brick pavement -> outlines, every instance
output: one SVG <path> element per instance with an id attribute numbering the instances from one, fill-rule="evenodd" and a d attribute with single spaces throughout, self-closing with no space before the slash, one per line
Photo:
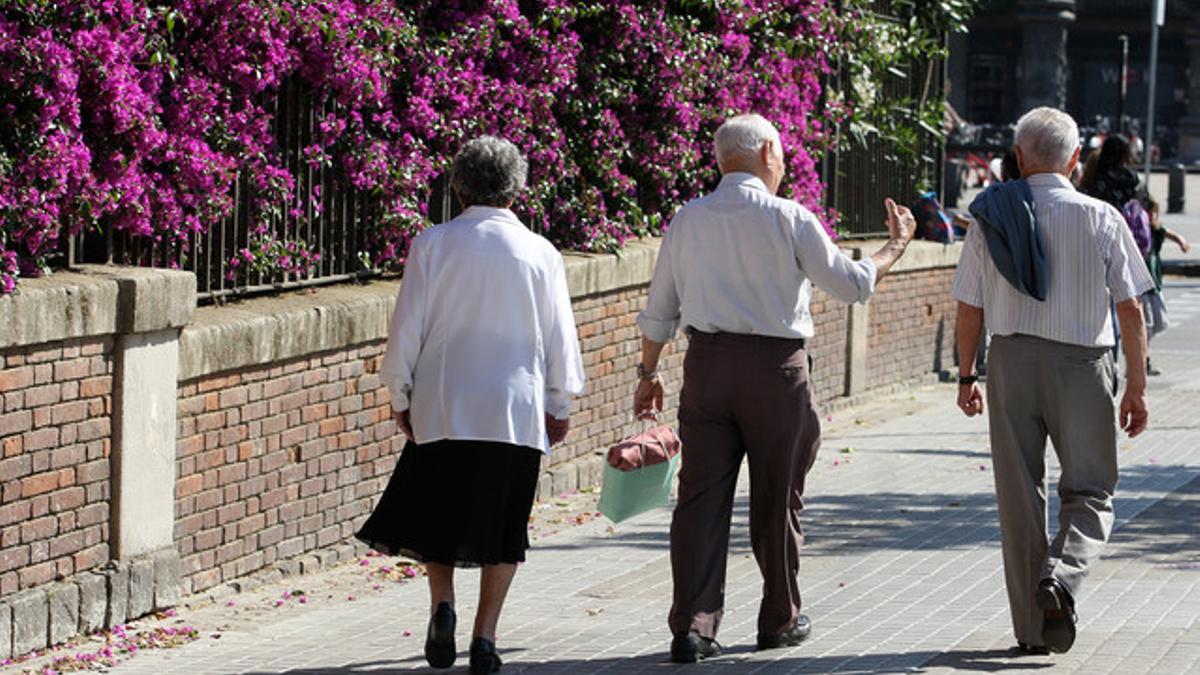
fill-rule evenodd
<path id="1" fill-rule="evenodd" d="M 1004 591 L 985 422 L 963 418 L 953 405 L 953 385 L 934 386 L 831 416 L 822 453 L 809 481 L 805 523 L 808 541 L 800 569 L 805 609 L 815 622 L 812 639 L 796 648 L 759 653 L 752 651 L 760 583 L 747 540 L 745 484 L 739 492 L 727 586 L 727 614 L 719 637 L 726 655 L 680 671 L 755 673 L 865 673 L 1035 670 L 1050 673 L 1183 673 L 1200 671 L 1200 548 L 1195 529 L 1200 519 L 1200 449 L 1195 442 L 1200 404 L 1200 315 L 1185 317 L 1188 307 L 1200 305 L 1200 283 L 1174 284 L 1167 297 L 1181 321 L 1154 343 L 1155 359 L 1168 373 L 1152 382 L 1151 399 L 1154 427 L 1142 437 L 1121 444 L 1122 475 L 1113 543 L 1080 595 L 1080 637 L 1070 654 L 1047 657 L 1015 657 Z M 664 508 L 611 528 L 601 519 L 537 543 L 515 581 L 500 627 L 504 672 L 571 673 L 675 671 L 666 658 L 670 581 L 667 553 L 668 511 Z M 173 650 L 142 654 L 110 671 L 114 673 L 289 673 L 293 675 L 405 672 L 424 668 L 421 650 L 427 606 L 426 587 L 421 583 L 398 586 L 357 600 L 308 608 Z M 478 573 L 467 571 L 460 575 L 459 670 L 463 670 Z"/>

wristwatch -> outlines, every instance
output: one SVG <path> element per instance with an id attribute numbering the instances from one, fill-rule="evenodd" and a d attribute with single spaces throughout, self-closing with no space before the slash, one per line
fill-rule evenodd
<path id="1" fill-rule="evenodd" d="M 975 384 L 979 379 L 977 375 L 970 375 L 968 376 L 960 376 L 958 379 L 958 383 L 961 385 L 968 385 Z"/>
<path id="2" fill-rule="evenodd" d="M 636 371 L 640 379 L 650 380 L 654 378 L 658 375 L 658 371 L 657 367 L 651 370 L 647 370 L 643 363 L 638 362 L 636 366 Z"/>

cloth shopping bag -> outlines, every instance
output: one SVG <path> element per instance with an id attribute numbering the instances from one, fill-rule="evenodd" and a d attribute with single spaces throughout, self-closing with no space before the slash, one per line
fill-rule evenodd
<path id="1" fill-rule="evenodd" d="M 670 428 L 656 427 L 617 444 L 610 449 L 604 468 L 602 491 L 598 506 L 599 511 L 614 522 L 619 522 L 654 508 L 668 504 L 672 484 L 680 459 L 678 438 Z M 631 448 L 637 451 L 636 456 L 631 458 Z"/>

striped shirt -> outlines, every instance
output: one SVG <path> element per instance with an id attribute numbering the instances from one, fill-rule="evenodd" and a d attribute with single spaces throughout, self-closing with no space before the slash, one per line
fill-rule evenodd
<path id="1" fill-rule="evenodd" d="M 1111 347 L 1115 342 L 1109 302 L 1121 302 L 1155 287 L 1122 214 L 1109 204 L 1077 192 L 1064 175 L 1045 173 L 1032 175 L 1027 179 L 1033 195 L 1036 215 L 1046 257 L 1048 284 L 1046 300 L 1041 302 L 1015 289 L 1000 274 L 987 250 L 986 238 L 978 225 L 969 228 L 951 291 L 952 297 L 968 305 L 983 308 L 986 327 L 994 335 L 1024 334 L 1064 343 L 1086 346 Z"/>

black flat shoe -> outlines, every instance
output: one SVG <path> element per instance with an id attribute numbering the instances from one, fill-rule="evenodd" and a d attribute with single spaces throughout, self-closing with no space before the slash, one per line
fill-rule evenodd
<path id="1" fill-rule="evenodd" d="M 427 631 L 427 639 L 425 645 L 425 657 L 430 666 L 437 668 L 448 668 L 452 666 L 456 657 L 455 637 L 456 615 L 453 609 L 448 602 L 442 602 L 437 607 L 430 620 Z"/>
<path id="2" fill-rule="evenodd" d="M 714 657 L 720 655 L 721 651 L 720 645 L 713 639 L 701 637 L 696 631 L 689 631 L 688 633 L 674 636 L 670 650 L 672 663 L 695 663 L 702 659 Z"/>
<path id="3" fill-rule="evenodd" d="M 1035 598 L 1036 604 L 1044 612 L 1043 641 L 1047 649 L 1052 653 L 1066 653 L 1073 645 L 1076 635 L 1076 617 L 1073 600 L 1068 590 L 1056 579 L 1049 578 L 1041 580 Z"/>
<path id="4" fill-rule="evenodd" d="M 1048 655 L 1050 652 L 1045 646 L 1028 644 L 1024 642 L 1018 641 L 1017 649 L 1024 655 L 1034 655 L 1041 656 Z"/>
<path id="5" fill-rule="evenodd" d="M 775 635 L 757 634 L 757 649 L 762 650 L 797 645 L 806 639 L 811 632 L 811 620 L 805 615 L 801 614 L 797 618 L 795 623 L 781 634 Z"/>
<path id="6" fill-rule="evenodd" d="M 470 675 L 485 675 L 499 671 L 502 664 L 501 660 L 496 652 L 494 642 L 485 638 L 477 637 L 472 640 L 470 647 Z"/>

